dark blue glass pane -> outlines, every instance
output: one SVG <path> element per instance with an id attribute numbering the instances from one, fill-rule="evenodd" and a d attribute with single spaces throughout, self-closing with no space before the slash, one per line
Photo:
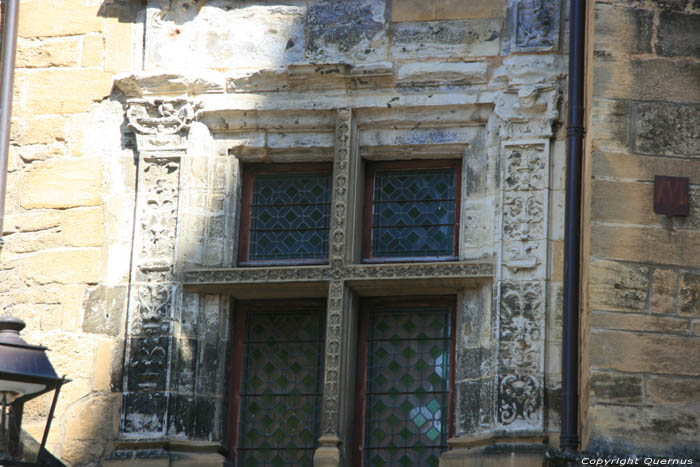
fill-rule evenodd
<path id="1" fill-rule="evenodd" d="M 328 254 L 328 235 L 330 224 L 330 174 L 279 174 L 259 175 L 255 177 L 251 210 L 249 261 L 264 260 L 325 259 Z"/>
<path id="2" fill-rule="evenodd" d="M 450 350 L 450 313 L 445 309 L 409 310 L 370 313 L 368 336 L 368 357 L 366 403 L 365 465 L 438 465 L 439 456 L 447 447 Z"/>
<path id="3" fill-rule="evenodd" d="M 454 254 L 456 169 L 438 170 L 377 172 L 375 176 L 373 207 L 372 240 L 372 253 L 374 257 L 446 256 Z"/>
<path id="4" fill-rule="evenodd" d="M 313 466 L 313 454 L 320 432 L 321 381 L 323 360 L 324 326 L 323 313 L 319 311 L 297 312 L 261 312 L 249 313 L 247 319 L 246 341 L 244 347 L 244 368 L 241 397 L 241 421 L 238 448 L 238 465 L 256 465 Z"/>

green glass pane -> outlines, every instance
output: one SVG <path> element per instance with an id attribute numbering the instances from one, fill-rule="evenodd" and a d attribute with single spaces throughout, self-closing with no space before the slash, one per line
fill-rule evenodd
<path id="1" fill-rule="evenodd" d="M 382 465 L 404 465 L 409 459 L 412 466 L 430 465 L 430 459 L 439 457 L 439 453 L 447 449 L 446 431 L 448 410 L 447 377 L 449 365 L 447 358 L 450 354 L 450 341 L 449 337 L 450 313 L 443 308 L 437 307 L 433 309 L 413 309 L 370 312 L 368 326 L 373 331 L 368 334 L 368 375 L 366 391 L 367 402 L 365 415 L 366 433 L 364 444 L 365 464 L 369 465 L 375 459 L 381 459 Z"/>

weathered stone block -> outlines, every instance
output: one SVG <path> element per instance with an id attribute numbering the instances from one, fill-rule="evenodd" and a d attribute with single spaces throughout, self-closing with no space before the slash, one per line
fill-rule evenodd
<path id="1" fill-rule="evenodd" d="M 688 329 L 688 320 L 668 317 L 646 316 L 637 315 L 592 311 L 591 327 L 597 329 L 609 329 L 658 332 L 687 334 Z"/>
<path id="2" fill-rule="evenodd" d="M 99 246 L 103 243 L 104 232 L 103 207 L 87 207 L 85 208 L 76 208 L 63 211 L 61 224 L 63 237 L 66 245 L 73 246 Z"/>
<path id="3" fill-rule="evenodd" d="M 137 5 L 126 3 L 124 4 L 105 4 L 105 14 L 106 20 L 104 26 L 105 54 L 105 70 L 114 73 L 130 71 L 132 67 L 132 57 L 133 53 L 132 38 L 132 31 L 136 22 L 136 11 Z"/>
<path id="4" fill-rule="evenodd" d="M 184 436 L 191 437 L 193 434 L 195 411 L 195 399 L 193 395 L 173 394 L 170 397 L 170 409 L 168 412 L 168 431 L 171 436 Z"/>
<path id="5" fill-rule="evenodd" d="M 397 78 L 400 83 L 442 84 L 485 83 L 487 75 L 487 64 L 484 62 L 422 62 L 418 63 L 411 63 L 401 66 L 398 70 Z"/>
<path id="6" fill-rule="evenodd" d="M 76 283 L 94 283 L 99 281 L 101 269 L 101 252 L 99 248 L 74 248 L 62 250 L 49 250 L 41 251 L 25 258 L 22 262 L 22 276 L 24 280 L 40 284 L 57 283 L 67 284 Z"/>
<path id="7" fill-rule="evenodd" d="M 700 149 L 700 110 L 700 106 L 694 105 L 679 105 L 660 103 L 642 103 L 637 105 L 633 120 L 634 150 L 640 153 L 658 155 L 662 154 L 671 155 L 700 155 Z"/>
<path id="8" fill-rule="evenodd" d="M 308 39 L 306 55 L 310 57 L 348 55 L 358 60 L 362 60 L 372 57 L 385 48 L 386 7 L 385 0 L 358 0 L 351 2 L 338 2 L 334 0 L 312 0 L 307 11 L 306 23 L 308 30 Z"/>
<path id="9" fill-rule="evenodd" d="M 694 320 L 691 326 L 692 334 L 696 336 L 700 335 L 700 320 Z"/>
<path id="10" fill-rule="evenodd" d="M 500 33 L 503 21 L 499 19 L 473 19 L 469 20 L 459 20 L 420 22 L 408 22 L 395 24 L 391 31 L 392 55 L 397 58 L 428 58 L 448 56 L 452 57 L 483 56 L 490 56 L 497 55 L 500 50 Z"/>
<path id="11" fill-rule="evenodd" d="M 592 174 L 595 178 L 600 176 L 653 181 L 655 175 L 662 174 L 672 176 L 683 176 L 692 179 L 700 179 L 700 161 L 663 157 L 640 156 L 621 153 L 593 151 L 592 158 Z M 690 206 L 692 210 L 694 204 L 691 200 Z"/>
<path id="12" fill-rule="evenodd" d="M 590 305 L 592 309 L 598 309 L 628 311 L 643 311 L 646 305 L 648 282 L 648 272 L 646 268 L 628 265 L 613 261 L 595 260 L 591 262 L 590 275 L 590 293 L 591 301 Z"/>
<path id="13" fill-rule="evenodd" d="M 682 272 L 679 289 L 679 312 L 681 315 L 700 316 L 700 274 L 688 272 Z"/>
<path id="14" fill-rule="evenodd" d="M 100 3 L 86 2 L 79 0 L 32 0 L 23 2 L 22 11 L 19 20 L 19 37 L 28 37 L 67 36 L 101 31 L 102 18 L 99 12 Z M 51 11 L 52 15 L 47 15 L 46 11 Z"/>
<path id="15" fill-rule="evenodd" d="M 591 367 L 635 373 L 648 373 L 671 374 L 694 376 L 700 375 L 700 359 L 689 359 L 687 355 L 697 355 L 700 350 L 700 340 L 690 337 L 672 336 L 656 334 L 647 334 L 613 331 L 591 333 Z"/>
<path id="16" fill-rule="evenodd" d="M 435 9 L 434 0 L 391 0 L 391 19 L 393 22 L 412 21 L 426 21 L 435 19 Z"/>
<path id="17" fill-rule="evenodd" d="M 506 0 L 471 0 L 467 1 L 459 0 L 435 0 L 435 19 L 442 20 L 477 18 L 501 18 L 505 17 Z"/>
<path id="18" fill-rule="evenodd" d="M 591 255 L 616 259 L 624 261 L 644 262 L 695 267 L 698 261 L 695 256 L 687 253 L 691 251 L 700 251 L 700 236 L 696 231 L 678 230 L 672 233 L 660 228 L 629 227 L 605 225 L 594 223 L 591 230 Z M 663 244 L 663 248 L 658 247 Z"/>
<path id="19" fill-rule="evenodd" d="M 122 323 L 123 315 L 126 303 L 126 287 L 122 286 L 117 286 L 113 287 L 100 285 L 88 291 L 83 304 L 83 332 L 99 334 L 104 334 L 115 337 L 121 335 Z"/>
<path id="20" fill-rule="evenodd" d="M 609 452 L 644 453 L 648 455 L 683 457 L 694 458 L 697 454 L 697 432 L 699 407 L 696 403 L 688 406 L 661 406 L 641 407 L 637 406 L 593 405 L 589 410 L 590 438 L 587 448 L 590 452 Z"/>
<path id="21" fill-rule="evenodd" d="M 594 90 L 595 96 L 609 98 L 634 99 L 648 101 L 666 101 L 686 103 L 700 103 L 700 86 L 689 86 L 689 83 L 695 83 L 700 73 L 700 62 L 689 62 L 679 63 L 663 59 L 647 59 L 633 58 L 625 62 L 601 59 L 597 60 L 594 72 Z"/>
<path id="22" fill-rule="evenodd" d="M 22 174 L 20 205 L 25 209 L 48 208 L 67 208 L 79 206 L 91 206 L 101 204 L 102 167 L 100 161 L 95 159 L 66 159 L 68 160 L 49 161 L 37 164 L 33 169 Z"/>
<path id="23" fill-rule="evenodd" d="M 592 144 L 594 148 L 620 152 L 627 151 L 629 147 L 630 117 L 631 107 L 627 101 L 594 98 L 593 102 L 592 111 L 593 115 L 591 123 L 591 132 L 593 140 Z"/>
<path id="24" fill-rule="evenodd" d="M 13 120 L 10 134 L 11 142 L 18 145 L 47 144 L 57 141 L 65 141 L 65 119 L 55 116 L 40 117 Z"/>
<path id="25" fill-rule="evenodd" d="M 686 6 L 688 4 L 688 0 L 650 0 L 651 3 L 656 5 L 660 8 L 664 9 L 677 10 L 683 10 Z"/>
<path id="26" fill-rule="evenodd" d="M 593 399 L 596 401 L 612 403 L 622 403 L 626 404 L 633 403 L 641 403 L 643 396 L 643 378 L 636 376 L 629 376 L 598 372 L 594 372 L 590 378 L 590 385 Z"/>
<path id="27" fill-rule="evenodd" d="M 671 270 L 656 269 L 653 274 L 652 293 L 650 303 L 650 310 L 652 313 L 671 314 L 675 312 L 675 302 L 676 290 L 678 279 L 678 275 L 675 271 Z"/>
<path id="28" fill-rule="evenodd" d="M 103 62 L 104 48 L 104 39 L 102 35 L 96 34 L 90 34 L 83 37 L 82 54 L 80 60 L 81 67 L 97 67 L 102 66 Z M 130 43 L 127 42 L 122 45 L 122 51 L 127 51 L 131 49 L 124 47 Z"/>
<path id="29" fill-rule="evenodd" d="M 700 392 L 700 379 L 655 376 L 648 379 L 646 385 L 646 391 L 649 402 L 653 404 L 678 403 L 697 403 Z"/>
<path id="30" fill-rule="evenodd" d="M 30 211 L 30 212 L 14 214 L 5 217 L 4 224 L 4 233 L 23 232 L 33 232 L 50 229 L 56 227 L 60 224 L 60 217 L 58 212 L 54 211 Z"/>
<path id="31" fill-rule="evenodd" d="M 624 223 L 637 224 L 658 225 L 658 220 L 652 209 L 653 185 L 648 183 L 621 182 L 604 180 L 593 180 L 591 190 L 592 194 L 591 205 L 591 217 L 594 221 L 626 224 Z M 617 202 L 610 202 L 613 198 Z"/>
<path id="32" fill-rule="evenodd" d="M 112 340 L 101 340 L 98 345 L 95 355 L 94 373 L 92 378 L 93 382 L 93 389 L 96 391 L 103 391 L 107 392 L 111 390 L 112 375 L 115 364 L 120 365 L 121 361 L 115 361 L 114 345 Z"/>
<path id="33" fill-rule="evenodd" d="M 196 370 L 198 361 L 198 340 L 189 338 L 178 338 L 173 340 L 175 356 L 175 366 L 174 371 L 177 377 L 172 389 L 181 393 L 194 393 L 195 389 Z M 214 362 L 207 362 L 202 366 L 209 366 Z"/>
<path id="34" fill-rule="evenodd" d="M 71 38 L 46 41 L 29 41 L 20 39 L 18 43 L 16 63 L 17 68 L 42 68 L 55 67 L 78 66 L 78 55 L 80 50 L 79 43 L 79 38 L 71 37 Z"/>
<path id="35" fill-rule="evenodd" d="M 660 13 L 657 31 L 656 54 L 664 56 L 689 56 L 697 58 L 700 57 L 700 42 L 698 39 L 698 32 L 700 29 L 700 14 L 686 14 L 669 11 L 664 11 Z"/>
<path id="36" fill-rule="evenodd" d="M 103 441 L 115 438 L 118 425 L 119 404 L 117 395 L 98 395 L 84 399 L 70 409 L 65 415 L 68 419 L 66 423 L 66 441 L 69 442 L 76 440 L 92 440 Z"/>
<path id="37" fill-rule="evenodd" d="M 92 102 L 103 99 L 110 94 L 112 86 L 112 74 L 94 69 L 69 69 L 53 68 L 38 71 L 27 76 L 23 91 L 24 101 L 24 106 L 18 107 L 26 114 L 65 114 L 85 111 Z M 58 88 L 61 92 L 57 93 Z"/>
<path id="38" fill-rule="evenodd" d="M 594 55 L 599 56 L 614 57 L 627 54 L 651 53 L 651 41 L 653 30 L 653 11 L 632 7 L 624 7 L 596 2 L 595 9 L 595 36 Z"/>

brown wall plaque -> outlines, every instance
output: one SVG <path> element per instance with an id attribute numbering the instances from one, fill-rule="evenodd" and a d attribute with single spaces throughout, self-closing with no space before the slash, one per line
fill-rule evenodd
<path id="1" fill-rule="evenodd" d="M 688 192 L 689 182 L 689 178 L 683 177 L 655 176 L 654 181 L 654 213 L 670 216 L 686 216 L 689 212 Z"/>

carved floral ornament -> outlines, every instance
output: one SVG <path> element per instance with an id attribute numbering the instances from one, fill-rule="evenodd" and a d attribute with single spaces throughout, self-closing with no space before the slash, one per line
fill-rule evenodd
<path id="1" fill-rule="evenodd" d="M 163 135 L 172 135 L 188 129 L 197 116 L 201 107 L 200 103 L 180 98 L 171 99 L 131 99 L 126 113 L 129 128 L 140 134 Z"/>

